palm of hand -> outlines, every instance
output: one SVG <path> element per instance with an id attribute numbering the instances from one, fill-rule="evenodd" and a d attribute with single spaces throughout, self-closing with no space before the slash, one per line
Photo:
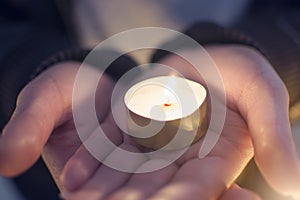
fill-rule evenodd
<path id="1" fill-rule="evenodd" d="M 160 170 L 143 174 L 133 174 L 117 171 L 101 164 L 89 154 L 89 153 L 77 140 L 74 144 L 74 136 L 76 139 L 76 131 L 73 126 L 65 125 L 56 130 L 46 146 L 43 154 L 45 160 L 55 160 L 61 163 L 61 169 L 65 167 L 64 172 L 63 179 L 58 179 L 58 185 L 64 185 L 60 181 L 65 180 L 69 188 L 74 191 L 68 195 L 72 199 L 106 199 L 108 195 L 112 195 L 112 199 L 126 199 L 126 197 L 133 199 L 144 199 L 152 195 L 163 198 L 170 199 L 194 199 L 216 199 L 230 186 L 253 155 L 253 151 L 246 124 L 239 114 L 231 110 L 227 112 L 227 117 L 223 132 L 218 142 L 210 154 L 206 157 L 200 160 L 198 154 L 202 141 L 197 142 L 179 159 L 167 167 Z M 140 152 L 131 140 L 125 139 L 109 116 L 101 125 L 104 127 L 109 127 L 109 134 L 115 137 L 110 139 L 117 141 L 121 147 L 131 151 Z M 145 160 L 137 162 L 135 167 L 144 167 L 152 162 L 161 162 L 157 160 L 149 161 Z M 112 151 L 107 157 L 115 157 L 116 152 Z M 55 171 L 53 176 L 58 177 L 63 173 Z M 56 171 L 55 166 L 50 164 L 50 169 Z M 65 141 L 70 141 L 71 146 L 67 145 Z"/>
<path id="2" fill-rule="evenodd" d="M 224 129 L 218 142 L 208 156 L 202 159 L 198 159 L 198 152 L 203 141 L 201 140 L 195 144 L 176 161 L 167 167 L 160 170 L 142 174 L 135 174 L 120 172 L 103 165 L 92 156 L 81 143 L 77 135 L 71 114 L 69 121 L 55 130 L 46 146 L 45 146 L 43 155 L 45 160 L 49 163 L 49 167 L 58 184 L 63 191 L 66 190 L 71 192 L 64 193 L 69 199 L 80 199 L 84 198 L 93 199 L 104 199 L 108 198 L 117 199 L 126 199 L 126 197 L 133 199 L 144 199 L 152 196 L 170 199 L 191 199 L 195 198 L 199 199 L 217 199 L 226 190 L 230 187 L 243 168 L 253 155 L 253 150 L 246 123 L 239 113 L 229 108 L 227 114 Z M 138 152 L 142 152 L 140 150 L 131 139 L 119 130 L 113 119 L 111 112 L 104 111 L 107 105 L 100 105 L 100 111 L 107 114 L 100 117 L 101 125 L 109 138 L 112 141 L 123 149 Z M 135 162 L 133 168 L 139 168 L 153 165 L 157 162 L 165 162 L 161 160 L 150 160 L 146 158 Z M 103 104 L 110 103 L 109 96 L 112 94 L 110 90 L 102 91 L 100 86 L 98 93 L 101 93 Z M 117 153 L 112 150 L 105 153 L 106 159 L 115 158 Z M 104 79 L 102 83 L 106 89 L 109 84 L 112 89 L 114 83 L 109 79 Z M 89 140 L 95 140 L 95 132 L 84 142 L 89 144 Z M 52 166 L 54 162 L 58 166 Z M 120 161 L 121 164 L 127 161 Z M 104 101 L 103 97 L 108 97 Z"/>

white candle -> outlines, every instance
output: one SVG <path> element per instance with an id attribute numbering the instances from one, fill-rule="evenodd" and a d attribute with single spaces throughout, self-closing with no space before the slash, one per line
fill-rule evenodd
<path id="1" fill-rule="evenodd" d="M 163 147 L 166 145 L 178 134 L 178 138 L 171 143 L 165 149 L 175 149 L 184 147 L 196 141 L 205 133 L 207 128 L 206 105 L 206 91 L 204 87 L 196 82 L 179 77 L 173 76 L 161 76 L 159 77 L 151 78 L 140 82 L 131 87 L 126 93 L 124 99 L 126 106 L 129 111 L 128 124 L 129 133 L 133 135 L 136 142 L 151 149 L 158 149 Z"/>

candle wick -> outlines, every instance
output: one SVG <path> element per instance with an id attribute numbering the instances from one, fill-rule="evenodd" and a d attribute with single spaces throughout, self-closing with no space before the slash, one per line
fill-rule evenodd
<path id="1" fill-rule="evenodd" d="M 165 103 L 164 101 L 163 106 L 168 107 L 170 107 L 172 104 L 170 99 L 168 98 L 166 98 Z"/>
<path id="2" fill-rule="evenodd" d="M 166 107 L 168 107 L 172 105 L 171 103 L 164 103 L 163 105 Z"/>

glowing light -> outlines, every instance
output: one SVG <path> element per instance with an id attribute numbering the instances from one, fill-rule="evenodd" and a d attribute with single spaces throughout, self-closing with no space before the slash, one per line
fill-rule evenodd
<path id="1" fill-rule="evenodd" d="M 174 103 L 175 101 L 176 103 L 176 99 L 173 93 L 176 89 L 176 83 L 175 74 L 173 73 L 169 76 L 166 89 L 165 88 L 163 98 L 162 103 L 163 101 L 162 105 L 165 107 L 171 107 Z"/>
<path id="2" fill-rule="evenodd" d="M 171 100 L 167 98 L 163 104 L 163 106 L 168 107 L 172 106 L 172 104 Z"/>

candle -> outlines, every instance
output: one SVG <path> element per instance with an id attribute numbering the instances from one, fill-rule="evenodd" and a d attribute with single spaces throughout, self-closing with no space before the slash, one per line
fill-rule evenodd
<path id="1" fill-rule="evenodd" d="M 138 144 L 151 149 L 159 149 L 163 148 L 169 150 L 182 148 L 192 144 L 199 140 L 206 132 L 208 125 L 206 99 L 206 90 L 202 85 L 193 81 L 183 78 L 175 76 L 161 76 L 144 80 L 132 86 L 126 93 L 124 97 L 124 101 L 128 112 L 128 132 Z"/>

